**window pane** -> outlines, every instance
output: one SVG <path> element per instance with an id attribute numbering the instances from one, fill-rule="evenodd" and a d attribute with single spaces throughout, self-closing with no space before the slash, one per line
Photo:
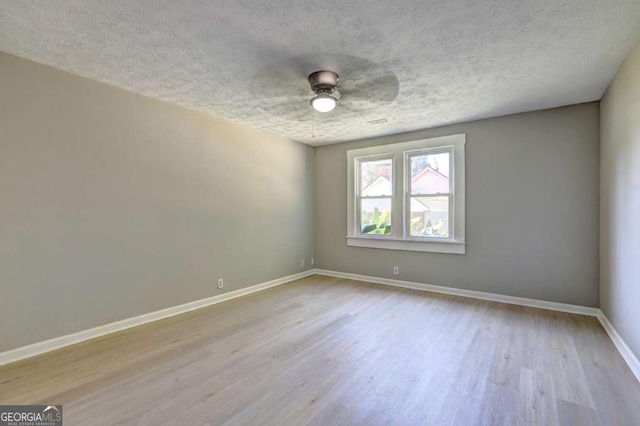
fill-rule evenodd
<path id="1" fill-rule="evenodd" d="M 378 198 L 374 199 L 360 199 L 360 222 L 361 220 L 360 229 L 362 234 L 374 234 L 387 235 L 391 234 L 391 198 Z"/>
<path id="2" fill-rule="evenodd" d="M 448 238 L 450 229 L 449 226 L 449 196 L 438 196 L 434 197 L 411 197 L 410 202 L 410 236 L 425 237 Z"/>
<path id="3" fill-rule="evenodd" d="M 388 196 L 392 195 L 392 159 L 380 159 L 382 160 L 364 161 L 359 162 L 360 168 L 360 182 L 359 187 L 361 196 Z"/>
<path id="4" fill-rule="evenodd" d="M 416 155 L 410 157 L 411 169 L 411 194 L 427 194 L 450 193 L 449 173 L 450 157 L 450 152 L 441 152 L 433 154 Z"/>

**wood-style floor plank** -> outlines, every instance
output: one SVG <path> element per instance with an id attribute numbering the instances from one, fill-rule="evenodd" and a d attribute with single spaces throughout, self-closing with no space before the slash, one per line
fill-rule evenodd
<path id="1" fill-rule="evenodd" d="M 542 373 L 525 368 L 521 369 L 521 376 L 520 409 L 518 418 L 521 425 L 542 425 L 555 426 L 559 424 L 553 380 L 552 376 L 547 373 Z"/>
<path id="2" fill-rule="evenodd" d="M 65 425 L 108 424 L 207 424 L 377 425 L 640 425 L 640 385 L 595 318 L 319 276 L 314 276 L 268 290 L 68 347 L 26 360 L 0 367 L 0 404 L 64 404 Z"/>

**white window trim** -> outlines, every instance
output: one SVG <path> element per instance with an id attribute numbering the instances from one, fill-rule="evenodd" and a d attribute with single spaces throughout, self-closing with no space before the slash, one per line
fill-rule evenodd
<path id="1" fill-rule="evenodd" d="M 347 177 L 347 245 L 355 247 L 380 248 L 384 249 L 459 254 L 465 254 L 466 250 L 465 233 L 465 152 L 466 134 L 461 134 L 453 135 L 351 150 L 347 151 L 348 172 Z M 405 212 L 404 208 L 408 190 L 404 172 L 406 152 L 415 150 L 436 148 L 453 146 L 453 169 L 450 173 L 454 188 L 453 201 L 454 208 L 452 229 L 453 234 L 451 239 L 434 239 L 410 237 L 405 236 Z M 357 221 L 356 201 L 356 176 L 357 170 L 355 166 L 356 158 L 382 155 L 393 154 L 394 196 L 392 203 L 392 234 L 388 236 L 372 235 L 361 235 L 356 225 Z"/>

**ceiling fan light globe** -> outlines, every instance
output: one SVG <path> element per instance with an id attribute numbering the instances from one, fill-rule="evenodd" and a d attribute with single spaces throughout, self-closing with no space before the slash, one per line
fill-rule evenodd
<path id="1" fill-rule="evenodd" d="M 314 109 L 319 112 L 327 112 L 331 111 L 335 108 L 337 104 L 337 100 L 333 97 L 329 95 L 318 95 L 311 99 L 311 104 Z"/>

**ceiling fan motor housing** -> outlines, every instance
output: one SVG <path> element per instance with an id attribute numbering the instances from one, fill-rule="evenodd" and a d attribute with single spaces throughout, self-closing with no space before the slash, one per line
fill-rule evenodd
<path id="1" fill-rule="evenodd" d="M 339 76 L 335 72 L 323 70 L 324 71 L 317 71 L 309 75 L 308 80 L 314 93 L 318 94 L 325 93 L 329 94 L 334 91 L 339 81 Z"/>

